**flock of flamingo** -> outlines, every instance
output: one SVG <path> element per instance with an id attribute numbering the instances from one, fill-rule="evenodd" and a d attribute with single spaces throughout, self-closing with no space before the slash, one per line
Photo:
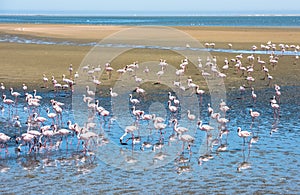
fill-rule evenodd
<path id="1" fill-rule="evenodd" d="M 128 98 L 128 103 L 132 108 L 131 116 L 135 122 L 125 127 L 119 135 L 119 147 L 133 147 L 138 144 L 141 151 L 163 151 L 165 144 L 170 142 L 175 143 L 182 142 L 182 146 L 179 152 L 179 162 L 185 163 L 190 161 L 190 157 L 193 153 L 192 148 L 197 139 L 189 133 L 197 129 L 205 133 L 207 145 L 207 151 L 202 155 L 198 157 L 198 163 L 200 164 L 213 158 L 212 153 L 216 146 L 216 152 L 228 151 L 228 136 L 237 136 L 243 139 L 243 148 L 247 142 L 249 147 L 259 139 L 254 132 L 245 130 L 240 127 L 230 127 L 237 130 L 232 134 L 228 127 L 229 119 L 226 113 L 230 112 L 230 106 L 220 99 L 219 110 L 214 110 L 209 103 L 207 109 L 208 116 L 217 122 L 217 128 L 203 121 L 203 117 L 197 116 L 189 110 L 181 115 L 186 115 L 188 123 L 194 124 L 195 129 L 189 129 L 181 125 L 177 114 L 180 112 L 180 99 L 171 92 L 165 94 L 165 107 L 170 115 L 167 119 L 155 113 L 149 113 L 139 109 L 143 103 L 143 99 L 147 96 L 147 91 L 139 86 L 143 79 L 143 75 L 136 75 L 135 70 L 139 68 L 138 61 L 115 71 L 109 62 L 104 67 L 98 66 L 94 68 L 89 65 L 82 67 L 81 75 L 73 70 L 72 63 L 68 68 L 70 79 L 63 73 L 61 83 L 52 76 L 49 80 L 44 73 L 42 77 L 42 87 L 52 89 L 56 94 L 63 90 L 69 90 L 71 94 L 76 88 L 74 79 L 87 75 L 91 84 L 86 86 L 86 91 L 83 95 L 82 104 L 88 109 L 90 114 L 89 118 L 98 118 L 101 125 L 110 124 L 115 120 L 110 110 L 100 105 L 96 91 L 91 90 L 92 84 L 101 88 L 101 82 L 95 75 L 103 70 L 107 73 L 109 80 L 114 72 L 121 74 L 135 74 L 131 78 L 135 80 L 137 86 Z M 59 149 L 64 141 L 67 148 L 73 141 L 77 140 L 76 148 L 86 153 L 92 153 L 92 147 L 108 143 L 109 139 L 94 131 L 100 125 L 91 120 L 81 126 L 64 113 L 66 102 L 59 102 L 54 98 L 46 102 L 35 88 L 31 94 L 24 83 L 21 91 L 17 92 L 12 88 L 1 83 L 2 101 L 1 105 L 2 115 L 5 120 L 1 123 L 2 129 L 6 128 L 11 130 L 0 134 L 0 140 L 1 148 L 6 148 L 6 155 L 8 155 L 8 146 L 17 143 L 16 151 L 20 153 L 28 153 Z M 265 85 L 274 87 L 274 96 L 267 102 L 274 111 L 274 118 L 280 118 L 280 86 L 272 83 L 273 78 L 270 74 L 270 68 L 277 65 L 280 57 L 270 52 L 269 62 L 265 62 L 258 56 L 256 57 L 252 54 L 246 57 L 241 54 L 230 60 L 225 57 L 223 66 L 218 65 L 217 58 L 208 56 L 205 62 L 199 57 L 197 67 L 205 78 L 221 78 L 226 79 L 228 69 L 234 70 L 243 83 L 239 89 L 241 97 L 249 96 L 255 105 L 257 98 L 253 84 L 257 78 L 253 77 L 254 72 L 262 76 L 262 80 L 267 80 Z M 202 96 L 207 92 L 190 78 L 183 82 L 180 76 L 187 74 L 187 68 L 190 64 L 189 59 L 183 59 L 174 73 L 174 80 L 171 84 L 183 91 L 189 90 L 197 95 L 202 105 Z M 146 138 L 139 135 L 139 124 L 145 121 L 149 125 L 149 129 L 153 129 L 157 138 L 153 139 L 151 132 Z M 162 69 L 156 73 L 159 82 L 168 68 L 166 60 L 161 59 L 158 64 Z M 248 110 L 252 120 L 252 125 L 262 114 L 258 112 L 254 108 Z M 107 93 L 113 98 L 117 97 L 118 93 L 111 88 Z M 238 169 L 242 169 L 248 166 L 245 160 Z M 151 66 L 143 71 L 144 75 L 151 71 Z M 212 135 L 211 131 L 217 131 L 218 135 L 215 139 Z M 268 41 L 267 46 L 271 48 L 275 45 Z M 26 119 L 22 120 L 19 114 L 25 115 Z"/>

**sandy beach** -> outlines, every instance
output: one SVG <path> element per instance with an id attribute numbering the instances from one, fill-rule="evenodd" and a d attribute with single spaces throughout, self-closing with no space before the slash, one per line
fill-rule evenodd
<path id="1" fill-rule="evenodd" d="M 79 46 L 57 45 L 35 44 L 29 44 L 2 42 L 0 44 L 1 49 L 0 54 L 1 61 L 0 64 L 1 69 L 0 76 L 0 81 L 6 85 L 21 88 L 23 82 L 32 87 L 38 87 L 42 86 L 42 75 L 46 74 L 50 80 L 52 75 L 60 79 L 62 74 L 68 74 L 68 70 L 69 64 L 73 64 L 75 72 L 84 58 L 93 46 Z M 266 44 L 267 41 L 271 41 L 277 45 L 281 43 L 292 45 L 300 45 L 300 30 L 297 28 L 264 28 L 230 27 L 175 27 L 178 29 L 190 35 L 201 42 L 202 44 L 214 42 L 216 48 L 228 48 L 228 43 L 231 43 L 233 49 L 241 49 L 250 50 L 253 44 L 259 47 L 262 44 Z M 97 42 L 106 37 L 121 30 L 127 29 L 132 27 L 120 26 L 94 26 L 72 25 L 51 25 L 17 24 L 0 24 L 0 35 L 16 35 L 20 37 L 25 37 L 29 39 L 35 38 L 58 41 L 71 41 L 79 43 L 92 42 Z M 300 72 L 298 63 L 295 63 L 295 56 L 282 56 L 274 69 L 270 72 L 274 78 L 274 82 L 283 85 L 297 85 L 300 80 L 298 76 Z M 141 53 L 147 53 L 147 57 L 158 60 L 162 57 L 160 52 L 155 51 L 133 51 L 127 54 L 127 58 L 115 59 L 111 66 L 115 69 L 124 68 L 124 65 L 129 64 L 136 60 L 142 62 L 145 57 Z M 225 83 L 227 88 L 237 87 L 241 84 L 239 76 L 234 73 L 235 69 L 232 66 L 226 73 Z M 217 57 L 219 66 L 223 66 L 223 62 L 225 58 L 229 59 L 234 58 L 238 54 L 230 53 L 211 53 L 211 55 Z M 166 53 L 165 59 L 170 63 L 179 65 L 182 58 L 167 56 L 171 54 Z M 199 74 L 194 74 L 193 70 L 187 71 L 192 77 L 195 82 L 200 81 Z M 268 61 L 269 55 L 260 55 L 261 59 Z M 263 85 L 264 81 L 256 80 L 256 86 Z M 104 82 L 105 85 L 111 85 L 111 82 Z M 136 52 L 140 52 L 138 56 Z"/>

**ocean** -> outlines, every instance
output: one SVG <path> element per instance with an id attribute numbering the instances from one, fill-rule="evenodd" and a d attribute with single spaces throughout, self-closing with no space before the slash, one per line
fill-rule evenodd
<path id="1" fill-rule="evenodd" d="M 0 23 L 13 23 L 36 24 L 69 24 L 92 25 L 132 25 L 136 26 L 140 25 L 171 26 L 238 26 L 261 27 L 300 27 L 300 16 L 231 16 L 79 16 L 35 15 L 0 15 Z"/>

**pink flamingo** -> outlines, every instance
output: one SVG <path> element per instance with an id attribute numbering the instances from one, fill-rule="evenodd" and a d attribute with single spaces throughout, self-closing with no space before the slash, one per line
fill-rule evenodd
<path id="1" fill-rule="evenodd" d="M 237 132 L 239 137 L 243 138 L 243 145 L 245 145 L 245 141 L 247 137 L 248 138 L 250 136 L 251 136 L 252 133 L 247 131 L 242 131 L 241 127 L 238 127 Z"/>
<path id="2" fill-rule="evenodd" d="M 15 104 L 17 104 L 17 100 L 18 96 L 22 95 L 18 92 L 14 92 L 13 89 L 14 88 L 10 88 L 11 95 L 15 97 Z"/>
<path id="3" fill-rule="evenodd" d="M 10 107 L 12 106 L 10 105 L 14 103 L 14 101 L 10 99 L 8 99 L 7 100 L 6 95 L 4 95 L 2 96 L 3 100 L 3 103 L 9 106 L 9 118 L 10 116 L 10 112 L 11 108 Z"/>
<path id="4" fill-rule="evenodd" d="M 0 133 L 0 143 L 6 146 L 6 153 L 8 153 L 8 147 L 7 142 L 12 139 L 10 138 L 12 137 L 10 137 L 3 133 Z"/>
<path id="5" fill-rule="evenodd" d="M 251 108 L 249 111 L 252 118 L 252 122 L 254 122 L 254 119 L 260 116 L 260 113 L 256 111 L 253 111 Z"/>

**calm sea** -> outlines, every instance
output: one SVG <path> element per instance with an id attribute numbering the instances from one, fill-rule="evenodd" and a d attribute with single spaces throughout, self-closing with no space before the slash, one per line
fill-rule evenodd
<path id="1" fill-rule="evenodd" d="M 43 24 L 73 24 L 96 25 L 150 25 L 173 26 L 255 26 L 276 27 L 274 26 L 283 27 L 300 27 L 300 16 L 57 16 L 35 15 L 28 16 L 24 15 L 2 15 L 0 18 L 0 23 L 20 23 Z"/>

